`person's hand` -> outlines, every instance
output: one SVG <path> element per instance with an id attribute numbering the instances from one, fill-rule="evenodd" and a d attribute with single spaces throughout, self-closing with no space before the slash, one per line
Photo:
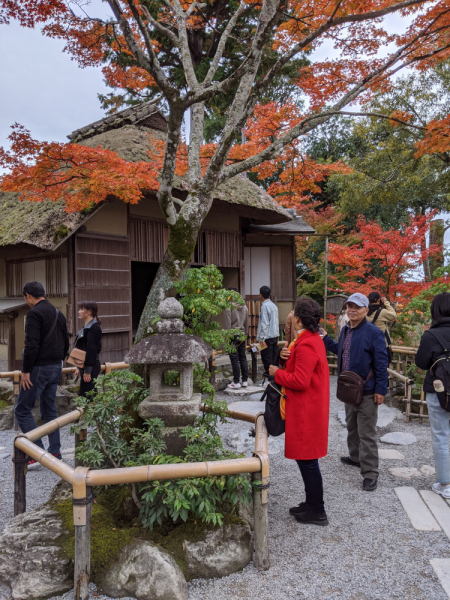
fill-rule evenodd
<path id="1" fill-rule="evenodd" d="M 290 356 L 291 352 L 285 347 L 286 348 L 282 348 L 280 352 L 280 358 L 284 360 L 288 359 Z"/>
<path id="2" fill-rule="evenodd" d="M 318 329 L 320 330 L 320 334 L 322 338 L 322 339 L 326 337 L 328 335 L 326 331 L 326 330 L 321 327 Z"/>
<path id="3" fill-rule="evenodd" d="M 384 395 L 379 394 L 375 393 L 374 396 L 374 402 L 378 405 L 379 405 L 383 404 L 385 397 Z"/>
<path id="4" fill-rule="evenodd" d="M 274 376 L 276 372 L 279 368 L 279 367 L 272 365 L 270 365 L 269 370 L 269 374 L 270 376 Z"/>
<path id="5" fill-rule="evenodd" d="M 76 380 L 80 375 L 80 371 L 77 367 L 74 373 L 74 376 Z"/>
<path id="6" fill-rule="evenodd" d="M 382 297 L 381 300 L 381 304 L 384 304 L 389 301 L 387 299 L 386 297 Z"/>
<path id="7" fill-rule="evenodd" d="M 287 341 L 285 341 L 284 346 L 284 348 L 288 348 L 289 344 Z"/>
<path id="8" fill-rule="evenodd" d="M 23 390 L 29 390 L 33 385 L 30 378 L 30 373 L 22 373 L 21 379 L 20 386 Z"/>
<path id="9" fill-rule="evenodd" d="M 83 375 L 83 380 L 85 383 L 89 383 L 90 382 L 92 378 L 91 379 L 91 374 L 85 373 Z"/>

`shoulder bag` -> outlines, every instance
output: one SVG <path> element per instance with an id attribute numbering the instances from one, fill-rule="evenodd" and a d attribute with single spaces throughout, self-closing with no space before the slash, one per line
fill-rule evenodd
<path id="1" fill-rule="evenodd" d="M 86 357 L 86 352 L 77 348 L 73 348 L 69 355 L 67 359 L 67 363 L 75 366 L 80 369 L 84 369 Z"/>
<path id="2" fill-rule="evenodd" d="M 340 372 L 337 382 L 337 386 L 336 397 L 341 401 L 350 405 L 357 406 L 362 403 L 364 386 L 373 375 L 373 370 L 371 369 L 365 380 L 358 374 L 350 371 L 346 371 Z M 342 342 L 339 354 L 339 368 L 341 368 L 343 347 L 343 342 Z"/>
<path id="3" fill-rule="evenodd" d="M 280 411 L 281 387 L 273 381 L 270 380 L 263 394 L 260 399 L 261 402 L 265 400 L 266 401 L 264 418 L 269 435 L 274 436 L 282 435 L 285 431 L 285 420 L 282 419 Z"/>

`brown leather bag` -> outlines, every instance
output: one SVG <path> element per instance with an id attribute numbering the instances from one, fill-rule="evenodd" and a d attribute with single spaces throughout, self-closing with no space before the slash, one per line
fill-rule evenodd
<path id="1" fill-rule="evenodd" d="M 362 377 L 355 373 L 350 371 L 344 371 L 338 375 L 336 397 L 343 402 L 352 405 L 357 406 L 362 402 L 363 396 L 363 390 L 364 386 L 373 375 L 373 370 L 371 369 L 366 379 L 364 381 Z"/>
<path id="2" fill-rule="evenodd" d="M 72 348 L 74 349 L 71 351 L 67 360 L 67 363 L 71 364 L 75 366 L 80 369 L 84 369 L 86 357 L 86 352 L 82 350 L 76 348 Z"/>

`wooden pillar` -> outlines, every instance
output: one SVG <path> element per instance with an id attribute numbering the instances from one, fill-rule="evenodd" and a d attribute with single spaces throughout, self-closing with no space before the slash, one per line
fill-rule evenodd
<path id="1" fill-rule="evenodd" d="M 88 587 L 90 575 L 90 532 L 92 500 L 92 488 L 86 486 L 86 478 L 89 468 L 83 467 L 77 467 L 74 474 L 73 485 L 73 510 L 75 530 L 75 554 L 74 577 L 74 596 L 75 600 L 88 600 L 89 596 Z"/>
<path id="2" fill-rule="evenodd" d="M 15 324 L 15 320 L 18 316 L 18 313 L 14 312 L 8 315 L 8 360 L 8 371 L 13 371 L 16 367 L 16 347 Z"/>
<path id="3" fill-rule="evenodd" d="M 254 556 L 254 565 L 259 570 L 266 570 L 270 569 L 269 550 L 268 510 L 267 495 L 268 481 L 265 482 L 261 472 L 252 473 L 253 487 L 254 525 L 254 545 L 255 549 Z M 263 482 L 256 485 L 255 482 Z"/>
<path id="4" fill-rule="evenodd" d="M 13 382 L 14 404 L 14 409 L 17 403 L 20 390 L 20 380 L 21 372 L 17 370 L 14 371 Z M 15 414 L 14 415 L 14 427 L 15 431 L 19 431 L 21 429 L 20 428 L 16 419 Z"/>
<path id="5" fill-rule="evenodd" d="M 27 462 L 25 453 L 14 446 L 13 453 L 14 475 L 14 517 L 25 512 L 26 512 L 26 466 Z"/>
<path id="6" fill-rule="evenodd" d="M 255 383 L 256 385 L 257 377 L 257 352 L 253 352 L 251 349 L 251 359 L 252 363 L 251 368 L 251 377 L 254 385 Z"/>

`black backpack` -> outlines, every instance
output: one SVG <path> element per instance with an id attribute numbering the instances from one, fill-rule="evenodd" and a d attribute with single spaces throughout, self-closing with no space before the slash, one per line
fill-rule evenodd
<path id="1" fill-rule="evenodd" d="M 285 422 L 281 417 L 280 409 L 281 387 L 273 381 L 270 380 L 263 394 L 260 399 L 261 402 L 265 400 L 266 401 L 264 418 L 269 435 L 274 436 L 282 435 L 285 431 Z"/>
<path id="2" fill-rule="evenodd" d="M 439 355 L 429 370 L 433 380 L 433 386 L 441 407 L 448 412 L 450 412 L 450 342 L 448 342 L 440 331 L 431 329 L 427 331 L 433 336 L 443 349 L 445 351 L 440 355 Z"/>

